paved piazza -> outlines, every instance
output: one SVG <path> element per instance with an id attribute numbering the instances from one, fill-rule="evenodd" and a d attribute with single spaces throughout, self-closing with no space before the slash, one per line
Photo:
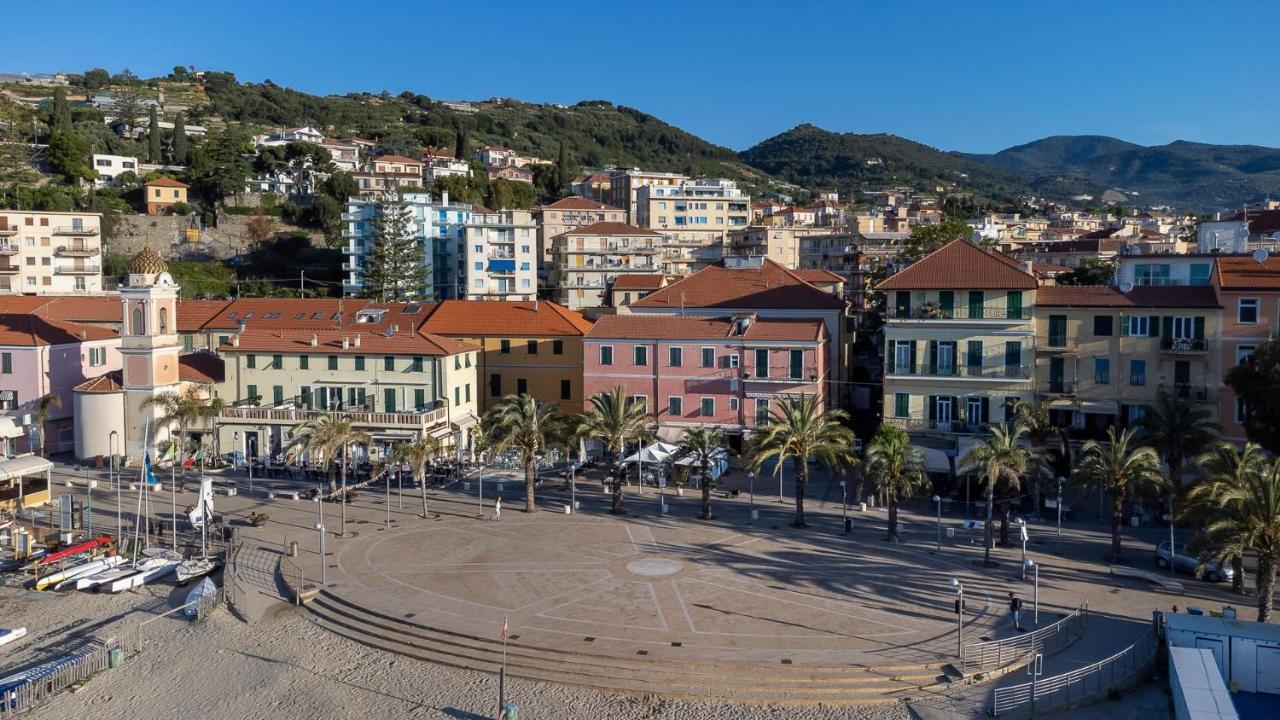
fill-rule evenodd
<path id="1" fill-rule="evenodd" d="M 389 531 L 365 522 L 354 539 L 337 541 L 328 571 L 328 590 L 335 595 L 390 616 L 447 630 L 496 637 L 506 617 L 512 638 L 523 644 L 575 651 L 680 660 L 874 666 L 936 662 L 955 653 L 955 619 L 949 577 L 959 574 L 972 587 L 967 602 L 970 639 L 997 634 L 1003 606 L 999 579 L 980 579 L 968 557 L 936 557 L 915 546 L 885 544 L 870 527 L 846 537 L 820 527 L 799 533 L 785 526 L 786 509 L 779 505 L 758 523 L 736 529 L 721 519 L 708 524 L 690 517 L 697 501 L 686 497 L 669 517 L 616 517 L 605 514 L 564 515 L 547 511 L 532 517 L 508 507 L 501 522 L 457 514 L 429 523 L 401 520 Z"/>

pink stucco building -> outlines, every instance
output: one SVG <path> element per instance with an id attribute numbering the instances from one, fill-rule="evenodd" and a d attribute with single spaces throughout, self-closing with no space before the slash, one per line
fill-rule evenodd
<path id="1" fill-rule="evenodd" d="M 763 422 L 779 397 L 790 394 L 822 394 L 827 373 L 826 356 L 827 332 L 821 319 L 761 319 L 755 313 L 718 317 L 619 315 L 602 317 L 584 338 L 584 393 L 586 397 L 622 386 L 628 396 L 645 405 L 664 438 L 677 439 L 687 427 L 705 424 L 719 425 L 729 434 L 731 444 L 738 444 L 745 432 Z"/>
<path id="2" fill-rule="evenodd" d="M 1268 257 L 1262 264 L 1248 256 L 1224 256 L 1216 258 L 1212 281 L 1223 309 L 1220 350 L 1223 374 L 1228 372 L 1280 330 L 1280 257 Z M 1238 401 L 1230 385 L 1223 383 L 1219 411 L 1222 440 L 1243 444 L 1247 438 L 1242 418 L 1245 408 Z"/>

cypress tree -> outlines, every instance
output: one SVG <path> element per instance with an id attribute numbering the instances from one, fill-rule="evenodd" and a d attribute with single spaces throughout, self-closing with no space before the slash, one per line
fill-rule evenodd
<path id="1" fill-rule="evenodd" d="M 159 126 L 158 114 L 156 106 L 152 105 L 149 111 L 148 140 L 148 161 L 152 163 L 158 163 L 162 162 L 162 143 L 161 132 Z"/>
<path id="2" fill-rule="evenodd" d="M 187 165 L 189 162 L 190 148 L 190 144 L 186 134 L 184 117 L 180 112 L 176 117 L 173 137 L 172 152 L 172 162 L 178 165 Z"/>

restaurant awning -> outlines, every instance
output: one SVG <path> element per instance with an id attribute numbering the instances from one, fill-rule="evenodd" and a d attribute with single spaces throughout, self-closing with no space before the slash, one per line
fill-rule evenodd
<path id="1" fill-rule="evenodd" d="M 0 460 L 0 480 L 9 480 L 34 475 L 52 470 L 54 466 L 49 460 L 36 456 L 23 456 L 4 460 Z"/>
<path id="2" fill-rule="evenodd" d="M 17 419 L 8 416 L 0 417 L 0 438 L 17 438 L 22 437 L 26 434 L 21 423 Z"/>

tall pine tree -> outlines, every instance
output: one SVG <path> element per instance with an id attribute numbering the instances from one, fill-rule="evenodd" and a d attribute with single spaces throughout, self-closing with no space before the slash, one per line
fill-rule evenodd
<path id="1" fill-rule="evenodd" d="M 420 297 L 427 292 L 428 286 L 423 251 L 416 238 L 416 229 L 412 210 L 408 207 L 399 191 L 385 195 L 377 201 L 376 216 L 370 221 L 372 244 L 364 256 L 362 275 L 364 283 L 364 296 L 383 302 L 393 302 Z"/>
<path id="2" fill-rule="evenodd" d="M 185 121 L 183 114 L 179 113 L 175 118 L 171 161 L 175 164 L 180 165 L 188 165 L 190 158 L 190 143 L 186 134 Z"/>
<path id="3" fill-rule="evenodd" d="M 161 151 L 162 145 L 161 131 L 159 125 L 158 112 L 156 106 L 152 105 L 149 111 L 148 140 L 148 161 L 152 163 L 162 163 Z"/>
<path id="4" fill-rule="evenodd" d="M 59 87 L 54 90 L 54 95 L 49 114 L 48 123 L 51 131 L 56 128 L 69 128 L 72 122 L 72 114 L 69 105 L 65 88 Z"/>

